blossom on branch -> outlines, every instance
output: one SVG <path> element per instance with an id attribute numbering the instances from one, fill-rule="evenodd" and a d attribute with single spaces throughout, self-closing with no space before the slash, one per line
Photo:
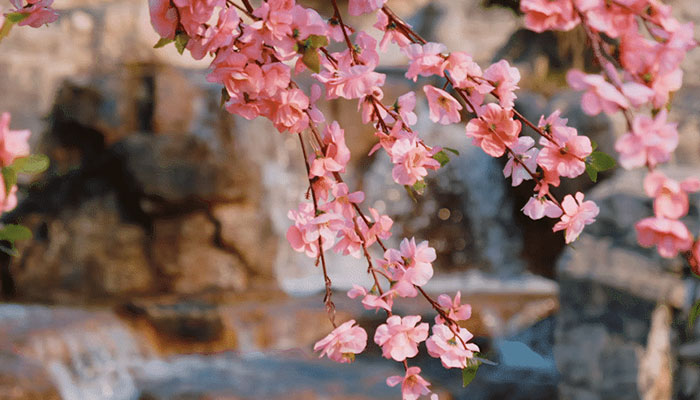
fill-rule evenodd
<path id="1" fill-rule="evenodd" d="M 466 127 L 466 135 L 473 139 L 472 143 L 481 147 L 484 152 L 494 157 L 501 157 L 505 152 L 507 147 L 511 147 L 516 145 L 521 128 L 521 122 L 513 119 L 513 114 L 512 110 L 507 110 L 496 104 L 490 103 L 485 108 L 481 117 L 470 120 Z"/>
<path id="2" fill-rule="evenodd" d="M 474 353 L 479 351 L 479 347 L 473 343 L 467 343 L 474 337 L 466 328 L 455 327 L 456 333 L 449 327 L 443 324 L 437 324 L 432 327 L 433 335 L 426 340 L 426 346 L 430 355 L 435 358 L 440 358 L 442 365 L 446 368 L 465 368 L 469 365 L 467 360 L 474 357 Z"/>
<path id="3" fill-rule="evenodd" d="M 405 376 L 392 376 L 386 379 L 387 386 L 393 387 L 401 383 L 402 400 L 417 400 L 422 395 L 427 395 L 431 393 L 430 388 L 429 390 L 430 383 L 420 376 L 421 369 L 418 367 L 408 367 Z M 437 400 L 437 395 L 431 395 L 431 400 Z"/>
<path id="4" fill-rule="evenodd" d="M 577 192 L 575 196 L 567 195 L 562 202 L 562 207 L 564 211 L 560 221 L 554 226 L 553 231 L 556 232 L 561 230 L 565 230 L 565 242 L 568 244 L 574 241 L 580 234 L 585 226 L 594 222 L 599 212 L 598 206 L 592 201 L 583 201 L 584 197 L 583 193 Z"/>
<path id="5" fill-rule="evenodd" d="M 325 355 L 332 360 L 342 363 L 349 363 L 355 360 L 355 354 L 359 354 L 365 349 L 367 342 L 367 334 L 365 330 L 359 326 L 355 326 L 355 320 L 350 320 L 335 328 L 329 335 L 314 344 L 314 351 L 322 350 L 319 359 Z"/>
<path id="6" fill-rule="evenodd" d="M 411 316 L 401 317 L 397 315 L 392 315 L 387 319 L 386 323 L 379 326 L 376 330 L 374 338 L 375 343 L 382 347 L 383 356 L 401 362 L 409 358 L 415 357 L 418 353 L 418 344 L 426 340 L 429 328 L 427 323 L 419 323 L 422 317 L 418 316 Z"/>

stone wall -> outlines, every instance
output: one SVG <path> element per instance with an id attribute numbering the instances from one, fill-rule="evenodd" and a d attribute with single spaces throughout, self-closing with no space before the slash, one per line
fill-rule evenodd
<path id="1" fill-rule="evenodd" d="M 561 376 L 559 396 L 563 399 L 586 400 L 695 398 L 700 389 L 696 367 L 698 331 L 686 331 L 689 308 L 698 297 L 697 278 L 690 277 L 688 268 L 679 259 L 663 260 L 651 249 L 642 249 L 637 245 L 633 222 L 652 214 L 651 201 L 642 191 L 642 170 L 619 174 L 595 189 L 590 197 L 598 202 L 601 212 L 595 225 L 570 248 L 558 262 L 557 276 L 560 284 L 560 309 L 557 319 L 554 353 Z M 692 200 L 689 224 L 692 231 L 698 232 L 698 199 L 696 195 Z M 672 167 L 664 171 L 670 176 L 679 179 L 697 171 L 693 168 Z"/>

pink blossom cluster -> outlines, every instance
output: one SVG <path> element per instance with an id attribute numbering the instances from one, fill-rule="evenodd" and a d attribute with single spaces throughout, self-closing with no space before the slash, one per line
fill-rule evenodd
<path id="1" fill-rule="evenodd" d="M 560 185 L 561 178 L 575 178 L 584 173 L 594 157 L 592 142 L 569 125 L 558 110 L 532 124 L 514 108 L 521 73 L 503 59 L 483 69 L 465 52 L 448 52 L 444 44 L 427 42 L 389 8 L 386 0 L 349 0 L 347 11 L 352 16 L 374 13 L 381 40 L 347 25 L 335 0 L 330 1 L 335 13 L 328 19 L 292 0 L 267 0 L 253 5 L 249 0 L 149 0 L 152 25 L 165 41 L 170 40 L 197 59 L 212 56 L 208 81 L 222 85 L 226 110 L 248 119 L 266 117 L 279 131 L 299 135 L 309 182 L 308 199 L 287 214 L 292 222 L 286 237 L 293 248 L 315 260 L 323 269 L 326 286 L 325 302 L 335 329 L 314 348 L 337 362 L 350 362 L 367 347 L 368 332 L 351 320 L 336 326 L 331 298 L 332 290 L 324 253 L 329 251 L 366 259 L 373 284 L 370 289 L 356 284 L 347 296 L 359 300 L 366 309 L 385 312 L 388 319 L 375 330 L 373 338 L 385 357 L 404 364 L 406 374 L 386 379 L 389 386 L 401 385 L 403 399 L 414 399 L 432 393 L 419 368 L 407 363 L 418 354 L 420 343 L 447 368 L 466 368 L 479 349 L 471 342 L 472 334 L 458 323 L 471 317 L 471 307 L 461 304 L 461 296 L 440 295 L 435 301 L 422 289 L 432 277 L 436 252 L 427 242 L 403 237 L 397 249 L 386 245 L 393 225 L 392 218 L 364 205 L 365 193 L 351 190 L 342 178 L 352 158 L 339 122 L 328 122 L 315 104 L 322 98 L 356 100 L 361 121 L 373 127 L 377 141 L 370 154 L 382 149 L 392 164 L 392 180 L 410 189 L 424 187 L 429 171 L 439 169 L 442 148 L 426 144 L 417 132 L 416 90 L 393 99 L 386 99 L 383 88 L 387 77 L 376 69 L 381 55 L 389 45 L 396 45 L 409 61 L 405 77 L 415 82 L 424 78 L 443 80 L 444 85 L 422 84 L 422 92 L 428 103 L 430 121 L 442 125 L 466 123 L 465 135 L 491 157 L 508 157 L 503 173 L 516 186 L 533 179 L 535 192 L 522 211 L 533 219 L 547 217 L 557 219 L 553 231 L 563 231 L 567 243 L 573 242 L 598 214 L 598 207 L 580 192 L 558 201 L 549 190 Z M 603 33 L 625 44 L 619 54 L 631 54 L 641 50 L 646 56 L 619 62 L 626 71 L 621 75 L 610 62 L 604 65 L 607 76 L 571 71 L 568 77 L 572 86 L 585 92 L 582 103 L 587 113 L 633 111 L 649 104 L 660 109 L 676 86 L 678 67 L 686 51 L 694 45 L 691 26 L 682 26 L 670 17 L 669 9 L 653 0 L 522 0 L 527 25 L 533 30 L 570 29 L 582 23 L 593 34 Z M 620 141 L 626 164 L 655 164 L 667 160 L 674 147 L 671 142 L 675 126 L 666 122 L 666 114 L 660 111 L 653 120 L 640 117 L 629 124 L 630 132 Z M 418 315 L 394 315 L 394 304 L 402 298 L 424 296 L 438 314 L 432 327 Z M 633 36 L 643 10 L 651 26 L 652 41 Z M 297 77 L 306 72 L 311 79 L 305 88 L 297 82 Z M 539 141 L 522 134 L 524 124 L 539 136 Z"/>
<path id="2" fill-rule="evenodd" d="M 688 178 L 680 182 L 670 179 L 660 172 L 656 171 L 648 174 L 644 181 L 644 189 L 647 195 L 654 198 L 653 207 L 655 216 L 643 219 L 636 224 L 639 243 L 647 247 L 656 246 L 660 255 L 664 257 L 674 257 L 680 252 L 690 251 L 693 244 L 693 236 L 684 223 L 679 220 L 688 213 L 689 207 L 688 193 L 700 191 L 700 180 L 696 178 Z"/>
<path id="3" fill-rule="evenodd" d="M 22 20 L 18 22 L 18 26 L 29 26 L 37 28 L 45 24 L 52 23 L 58 19 L 58 13 L 51 7 L 54 0 L 10 0 L 10 3 L 15 7 L 11 11 L 11 13 L 17 13 L 25 16 Z"/>
<path id="4" fill-rule="evenodd" d="M 30 155 L 30 148 L 28 142 L 29 137 L 32 133 L 28 130 L 22 130 L 16 131 L 10 130 L 10 123 L 11 117 L 8 112 L 0 114 L 0 168 L 7 167 L 13 164 L 16 159 Z M 17 204 L 17 186 L 13 185 L 7 190 L 5 181 L 2 175 L 0 175 L 0 212 L 4 212 L 9 211 L 15 208 Z"/>
<path id="5" fill-rule="evenodd" d="M 581 108 L 589 114 L 622 112 L 627 120 L 628 131 L 616 141 L 615 148 L 619 155 L 620 164 L 627 169 L 645 167 L 650 171 L 643 185 L 648 195 L 654 198 L 654 217 L 643 219 L 636 224 L 639 242 L 643 247 L 656 245 L 660 256 L 671 257 L 694 248 L 689 259 L 691 265 L 700 266 L 700 244 L 695 243 L 692 234 L 679 219 L 687 213 L 687 192 L 696 191 L 696 179 L 690 178 L 678 183 L 654 171 L 657 165 L 669 161 L 679 142 L 676 124 L 668 121 L 669 101 L 672 93 L 681 88 L 683 73 L 680 66 L 687 52 L 697 46 L 692 23 L 683 24 L 673 17 L 671 6 L 655 0 L 522 0 L 521 5 L 527 28 L 539 32 L 550 30 L 569 30 L 582 24 L 602 71 L 598 74 L 587 74 L 572 69 L 566 76 L 571 88 L 584 91 Z M 616 40 L 615 44 L 603 42 L 601 34 Z M 645 115 L 645 110 L 651 110 L 651 115 Z"/>

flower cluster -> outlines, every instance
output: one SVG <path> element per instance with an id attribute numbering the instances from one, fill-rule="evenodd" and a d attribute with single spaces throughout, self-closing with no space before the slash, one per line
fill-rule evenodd
<path id="1" fill-rule="evenodd" d="M 661 257 L 672 257 L 681 252 L 700 247 L 688 229 L 679 219 L 687 213 L 687 192 L 696 191 L 696 179 L 690 178 L 679 184 L 655 171 L 656 166 L 669 161 L 679 142 L 676 124 L 668 121 L 669 98 L 681 87 L 683 73 L 680 66 L 687 52 L 696 46 L 693 23 L 682 24 L 672 16 L 671 7 L 656 0 L 522 0 L 521 5 L 527 27 L 538 32 L 549 30 L 569 30 L 581 24 L 593 47 L 594 53 L 602 71 L 598 74 L 588 74 L 574 70 L 568 72 L 567 80 L 572 88 L 585 91 L 582 97 L 582 109 L 588 114 L 622 112 L 627 120 L 628 132 L 618 139 L 615 145 L 621 165 L 627 169 L 645 167 L 650 171 L 644 183 L 645 192 L 654 199 L 654 217 L 643 219 L 636 224 L 639 243 L 644 246 L 656 246 Z M 691 253 L 690 265 L 700 265 L 700 251 Z M 603 42 L 602 35 L 615 40 L 615 45 Z M 646 110 L 651 111 L 651 115 L 645 115 Z"/>
<path id="2" fill-rule="evenodd" d="M 373 334 L 385 357 L 403 363 L 407 374 L 386 379 L 389 386 L 401 385 L 404 400 L 430 394 L 429 383 L 420 376 L 420 368 L 407 365 L 424 341 L 430 355 L 440 359 L 445 368 L 466 368 L 478 350 L 469 332 L 457 323 L 471 317 L 471 307 L 461 304 L 461 296 L 440 295 L 435 301 L 422 289 L 432 277 L 436 252 L 427 242 L 405 237 L 395 249 L 384 244 L 391 236 L 392 218 L 364 205 L 365 193 L 351 190 L 342 179 L 351 157 L 343 128 L 335 121 L 328 122 L 315 103 L 322 98 L 356 100 L 362 122 L 373 126 L 377 142 L 369 154 L 382 150 L 392 163 L 392 180 L 410 190 L 425 187 L 424 179 L 446 159 L 441 147 L 428 145 L 415 130 L 418 119 L 415 109 L 419 91 L 410 91 L 395 99 L 385 99 L 383 87 L 387 77 L 377 70 L 380 54 L 393 43 L 409 60 L 404 77 L 415 82 L 428 77 L 433 84 L 422 84 L 431 122 L 443 125 L 466 123 L 465 136 L 491 157 L 507 157 L 503 173 L 516 186 L 527 180 L 534 180 L 534 193 L 522 211 L 532 219 L 555 218 L 554 231 L 563 231 L 567 243 L 573 242 L 598 213 L 598 207 L 579 193 L 557 200 L 549 189 L 559 186 L 562 178 L 576 178 L 595 165 L 597 155 L 591 141 L 569 125 L 558 110 L 534 123 L 526 119 L 515 108 L 521 73 L 503 59 L 483 69 L 465 52 L 449 52 L 443 44 L 427 42 L 381 0 L 349 0 L 347 12 L 354 16 L 373 13 L 382 39 L 347 26 L 336 1 L 331 1 L 334 13 L 328 20 L 291 0 L 267 0 L 254 7 L 249 1 L 203 0 L 150 0 L 151 21 L 164 42 L 173 41 L 181 52 L 187 49 L 196 60 L 212 55 L 209 81 L 222 85 L 226 110 L 246 118 L 267 117 L 279 131 L 299 135 L 309 182 L 308 199 L 288 214 L 293 223 L 286 233 L 290 245 L 322 265 L 326 286 L 325 303 L 335 329 L 314 348 L 338 362 L 349 362 L 366 347 L 367 332 L 352 320 L 337 326 L 334 320 L 331 285 L 324 254 L 328 250 L 366 260 L 374 283 L 370 289 L 356 284 L 347 296 L 358 299 L 366 309 L 385 312 L 388 318 Z M 605 74 L 588 74 L 573 70 L 566 76 L 572 87 L 585 91 L 581 104 L 588 114 L 623 111 L 629 118 L 629 132 L 618 141 L 623 166 L 655 165 L 668 159 L 677 144 L 677 134 L 662 108 L 680 81 L 679 63 L 694 44 L 691 25 L 682 25 L 670 16 L 670 8 L 652 0 L 522 0 L 521 7 L 528 27 L 539 32 L 550 29 L 568 30 L 583 24 L 597 55 L 602 51 L 601 33 L 619 42 L 621 75 L 609 61 L 599 60 Z M 654 192 L 659 204 L 656 218 L 677 219 L 684 210 L 682 196 L 669 184 L 659 184 Z M 438 314 L 432 328 L 417 315 L 394 315 L 394 303 L 402 298 L 424 296 Z M 641 115 L 631 119 L 632 112 L 649 105 L 655 109 L 654 119 Z M 312 80 L 307 89 L 296 82 L 297 75 L 307 72 Z M 638 19 L 643 19 L 652 39 L 641 36 Z M 526 126 L 539 140 L 522 133 Z M 676 246 L 681 249 L 691 248 L 686 241 Z M 436 78 L 445 84 L 433 86 Z"/>
<path id="3" fill-rule="evenodd" d="M 644 181 L 644 187 L 646 194 L 654 199 L 653 207 L 655 216 L 643 219 L 636 224 L 639 243 L 644 246 L 649 247 L 656 245 L 660 255 L 664 257 L 674 257 L 681 251 L 689 251 L 693 245 L 693 237 L 689 230 L 679 219 L 685 216 L 688 212 L 689 208 L 688 193 L 700 191 L 700 181 L 696 178 L 687 178 L 680 183 L 667 177 L 660 172 L 656 171 L 647 175 Z"/>
<path id="4" fill-rule="evenodd" d="M 356 284 L 347 296 L 360 299 L 366 309 L 386 311 L 387 321 L 376 329 L 374 339 L 385 357 L 403 363 L 406 375 L 388 377 L 387 385 L 400 385 L 404 400 L 430 394 L 429 384 L 407 360 L 417 356 L 419 343 L 425 342 L 429 355 L 440 359 L 445 368 L 465 368 L 478 350 L 469 331 L 457 324 L 471 317 L 471 307 L 461 304 L 461 294 L 431 298 L 423 289 L 433 275 L 434 250 L 426 241 L 404 238 L 396 249 L 385 246 L 394 221 L 370 207 L 363 213 L 364 192 L 351 190 L 342 178 L 351 157 L 342 127 L 335 121 L 328 123 L 316 104 L 321 98 L 357 100 L 362 122 L 373 126 L 378 141 L 369 154 L 382 149 L 393 165 L 391 174 L 394 181 L 410 190 L 424 187 L 429 171 L 439 169 L 446 156 L 438 146 L 429 146 L 417 133 L 416 92 L 411 91 L 394 100 L 384 98 L 385 75 L 377 71 L 380 54 L 392 43 L 409 59 L 405 77 L 415 82 L 423 78 L 443 80 L 443 86 L 422 85 L 432 123 L 444 125 L 466 123 L 465 136 L 491 157 L 507 157 L 503 173 L 516 186 L 533 179 L 534 192 L 522 211 L 532 219 L 555 218 L 554 231 L 564 231 L 565 242 L 571 243 L 598 214 L 598 207 L 581 193 L 566 195 L 560 203 L 550 191 L 565 178 L 575 178 L 590 170 L 602 170 L 592 142 L 569 125 L 558 109 L 535 124 L 522 116 L 515 108 L 521 73 L 503 59 L 483 69 L 465 52 L 449 52 L 443 44 L 427 42 L 381 0 L 348 0 L 348 14 L 357 16 L 374 12 L 381 39 L 346 26 L 336 0 L 330 0 L 335 13 L 328 19 L 292 0 L 266 0 L 255 6 L 245 0 L 180 0 L 148 0 L 152 25 L 161 38 L 156 47 L 173 42 L 181 54 L 186 48 L 194 59 L 212 58 L 207 80 L 222 86 L 222 99 L 227 111 L 248 119 L 266 117 L 281 133 L 298 134 L 308 175 L 310 199 L 288 214 L 293 223 L 286 235 L 292 247 L 322 264 L 326 286 L 325 303 L 335 329 L 314 348 L 337 362 L 350 362 L 366 348 L 367 332 L 352 320 L 336 326 L 324 251 L 366 259 L 374 285 L 369 289 Z M 667 108 L 672 93 L 680 88 L 682 77 L 680 65 L 688 51 L 696 46 L 692 24 L 682 24 L 672 16 L 671 7 L 656 0 L 521 0 L 526 27 L 537 32 L 583 28 L 602 72 L 597 75 L 571 70 L 566 79 L 572 88 L 583 91 L 582 108 L 588 114 L 623 112 L 629 131 L 615 143 L 623 168 L 646 167 L 650 170 L 643 187 L 654 200 L 654 216 L 636 224 L 642 246 L 656 245 L 661 256 L 670 257 L 681 251 L 691 253 L 691 265 L 700 265 L 700 245 L 680 220 L 688 211 L 688 193 L 700 190 L 700 180 L 690 178 L 678 183 L 653 170 L 656 166 L 669 160 L 679 141 L 675 123 L 668 122 Z M 10 0 L 14 8 L 5 21 L 36 27 L 58 19 L 51 0 Z M 9 114 L 0 117 L 0 162 L 4 168 L 28 154 L 27 131 L 9 131 Z M 432 328 L 418 316 L 392 314 L 396 299 L 423 295 L 438 314 Z M 16 186 L 9 185 L 0 200 L 0 209 L 7 210 L 16 205 Z M 313 83 L 303 88 L 294 78 L 307 71 Z M 524 126 L 532 130 L 539 140 L 523 134 Z M 344 44 L 343 50 L 332 52 L 333 42 Z"/>

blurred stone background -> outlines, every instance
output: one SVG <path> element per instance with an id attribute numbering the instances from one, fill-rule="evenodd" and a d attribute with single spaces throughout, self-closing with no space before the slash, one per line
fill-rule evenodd
<path id="1" fill-rule="evenodd" d="M 174 48 L 152 49 L 158 38 L 150 26 L 145 0 L 58 0 L 59 21 L 41 29 L 17 28 L 0 45 L 0 110 L 12 112 L 12 127 L 32 129 L 33 150 L 51 156 L 51 169 L 38 178 L 22 181 L 21 205 L 3 219 L 31 227 L 35 240 L 20 244 L 20 257 L 0 259 L 0 399 L 360 399 L 398 398 L 398 390 L 385 387 L 384 377 L 401 372 L 381 359 L 374 343 L 356 365 L 340 365 L 314 358 L 310 347 L 330 330 L 322 304 L 323 279 L 311 260 L 291 250 L 283 236 L 290 223 L 285 213 L 303 198 L 306 184 L 297 140 L 276 132 L 265 120 L 248 121 L 229 115 L 219 107 L 219 88 L 205 81 L 207 64 L 177 54 Z M 476 314 L 466 324 L 495 366 L 483 366 L 473 384 L 462 390 L 459 371 L 443 371 L 434 360 L 417 360 L 444 399 L 700 399 L 700 331 L 686 330 L 684 317 L 699 291 L 680 260 L 664 261 L 636 244 L 633 223 L 651 213 L 651 203 L 641 191 L 642 174 L 613 171 L 590 193 L 601 205 L 601 217 L 574 246 L 566 247 L 547 221 L 530 221 L 519 212 L 531 192 L 531 184 L 513 190 L 502 176 L 502 164 L 467 143 L 463 126 L 439 127 L 423 121 L 418 129 L 428 143 L 459 149 L 461 155 L 430 178 L 428 189 L 415 205 L 391 178 L 386 157 L 365 157 L 374 142 L 371 128 L 357 124 L 354 103 L 340 100 L 326 104 L 326 117 L 340 121 L 354 155 L 349 180 L 351 187 L 366 190 L 368 204 L 394 217 L 396 235 L 427 239 L 438 251 L 437 274 L 428 290 L 434 293 L 461 290 Z M 469 51 L 482 66 L 505 57 L 520 68 L 523 79 L 517 105 L 531 120 L 560 107 L 571 123 L 611 154 L 615 137 L 624 133 L 624 122 L 603 116 L 589 118 L 579 110 L 579 95 L 566 88 L 563 75 L 568 67 L 592 68 L 581 32 L 535 34 L 525 30 L 506 0 L 408 0 L 389 4 L 426 38 L 443 42 L 451 49 Z M 681 145 L 666 172 L 675 177 L 700 176 L 700 97 L 699 50 L 687 57 L 684 89 L 675 95 L 673 118 L 680 123 Z M 328 257 L 341 319 L 354 318 L 369 326 L 379 324 L 382 316 L 364 311 L 343 294 L 353 281 L 365 279 L 363 263 L 348 257 Z M 403 55 L 392 48 L 380 67 L 388 76 L 385 96 L 390 100 L 414 88 L 402 76 Z M 700 22 L 700 11 L 693 0 L 670 0 L 680 20 Z M 590 191 L 592 184 L 585 177 L 566 183 L 561 192 Z M 433 318 L 424 303 L 407 301 L 398 307 Z M 695 233 L 700 230 L 698 199 L 694 198 L 688 220 Z M 371 27 L 373 19 L 350 19 L 357 27 Z M 327 2 L 309 2 L 323 13 L 329 15 Z M 418 111 L 428 112 L 421 98 Z"/>

